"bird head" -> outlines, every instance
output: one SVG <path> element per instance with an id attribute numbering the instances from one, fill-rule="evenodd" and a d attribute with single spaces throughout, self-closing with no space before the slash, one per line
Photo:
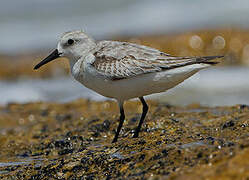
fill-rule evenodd
<path id="1" fill-rule="evenodd" d="M 56 59 L 60 57 L 66 57 L 71 61 L 75 61 L 75 62 L 82 57 L 88 54 L 96 45 L 95 41 L 90 37 L 83 32 L 81 31 L 71 31 L 63 34 L 60 39 L 58 43 L 57 48 L 48 56 L 34 67 L 34 69 L 37 69 L 51 61 Z"/>

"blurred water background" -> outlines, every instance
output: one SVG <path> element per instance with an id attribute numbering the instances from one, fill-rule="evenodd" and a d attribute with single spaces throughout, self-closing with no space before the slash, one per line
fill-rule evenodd
<path id="1" fill-rule="evenodd" d="M 166 102 L 175 105 L 187 105 L 193 103 L 199 103 L 205 106 L 216 106 L 240 104 L 249 104 L 249 82 L 247 77 L 249 77 L 249 68 L 235 67 L 237 68 L 215 68 L 204 70 L 185 81 L 176 87 L 164 93 L 147 96 L 146 98 L 150 98 L 157 99 L 162 102 Z M 28 79 L 16 81 L 0 81 L 0 89 L 1 95 L 0 104 L 6 104 L 12 102 L 17 102 L 21 103 L 28 102 L 33 102 L 41 100 L 45 101 L 68 102 L 80 98 L 85 98 L 98 101 L 106 100 L 108 99 L 86 88 L 71 77 L 60 77 L 46 80 L 36 79 Z"/>
<path id="2" fill-rule="evenodd" d="M 103 1 L 95 0 L 76 0 L 72 1 L 64 0 L 11 0 L 9 1 L 1 1 L 0 6 L 0 32 L 1 36 L 0 47 L 0 52 L 5 52 L 14 53 L 17 51 L 25 51 L 33 49 L 38 49 L 42 47 L 51 48 L 56 44 L 58 38 L 62 32 L 68 31 L 74 29 L 83 29 L 91 35 L 98 39 L 108 38 L 121 35 L 139 35 L 147 33 L 161 33 L 191 30 L 192 29 L 232 25 L 236 27 L 249 27 L 249 0 L 211 0 L 207 1 L 203 0 L 137 0 L 107 0 Z"/>
<path id="3" fill-rule="evenodd" d="M 82 29 L 97 39 L 105 39 L 115 37 L 131 35 L 162 34 L 177 32 L 183 32 L 198 29 L 224 27 L 249 28 L 249 0 L 186 0 L 110 0 L 101 1 L 97 0 L 76 0 L 72 1 L 64 0 L 41 0 L 37 1 L 29 0 L 11 0 L 0 2 L 0 54 L 6 54 L 10 55 L 35 51 L 46 51 L 55 47 L 58 39 L 62 32 L 77 29 Z M 182 105 L 198 102 L 202 104 L 211 106 L 220 105 L 249 104 L 249 68 L 245 67 L 230 67 L 228 68 L 215 68 L 202 71 L 180 85 L 166 93 L 159 99 L 173 104 Z M 80 97 L 98 100 L 104 100 L 105 98 L 85 88 L 77 82 L 71 77 L 57 77 L 50 79 L 33 79 L 30 77 L 26 79 L 21 79 L 14 81 L 0 80 L 0 104 L 6 104 L 12 102 L 19 102 L 21 103 L 40 100 L 45 101 L 51 101 L 66 102 Z"/>

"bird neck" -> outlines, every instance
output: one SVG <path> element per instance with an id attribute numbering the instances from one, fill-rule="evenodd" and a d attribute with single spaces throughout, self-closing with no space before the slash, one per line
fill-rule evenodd
<path id="1" fill-rule="evenodd" d="M 81 59 L 71 59 L 69 60 L 71 73 L 73 76 L 74 77 L 77 79 L 78 76 L 80 76 L 80 74 L 84 72 L 83 61 L 84 61 L 83 58 L 79 58 Z"/>

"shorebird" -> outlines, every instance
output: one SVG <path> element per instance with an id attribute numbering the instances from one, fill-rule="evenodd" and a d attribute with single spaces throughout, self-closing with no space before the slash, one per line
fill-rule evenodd
<path id="1" fill-rule="evenodd" d="M 116 142 L 125 119 L 125 115 L 123 105 L 125 101 L 134 98 L 139 98 L 143 106 L 142 114 L 138 125 L 133 136 L 134 138 L 138 137 L 142 125 L 148 111 L 148 106 L 144 98 L 146 95 L 163 92 L 174 87 L 200 70 L 219 63 L 211 60 L 224 57 L 222 56 L 188 57 L 177 57 L 146 46 L 126 42 L 112 41 L 101 41 L 97 42 L 85 33 L 81 31 L 71 31 L 63 34 L 59 40 L 57 47 L 51 54 L 35 66 L 34 69 L 38 69 L 45 64 L 59 57 L 67 57 L 69 60 L 71 73 L 74 78 L 88 88 L 106 97 L 112 98 L 116 99 L 119 105 L 120 115 L 119 124 L 112 142 Z"/>

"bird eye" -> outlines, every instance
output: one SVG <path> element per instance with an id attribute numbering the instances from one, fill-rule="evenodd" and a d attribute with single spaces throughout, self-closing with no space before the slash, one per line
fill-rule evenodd
<path id="1" fill-rule="evenodd" d="M 72 39 L 70 39 L 66 42 L 70 45 L 72 45 L 74 42 L 74 40 Z"/>

